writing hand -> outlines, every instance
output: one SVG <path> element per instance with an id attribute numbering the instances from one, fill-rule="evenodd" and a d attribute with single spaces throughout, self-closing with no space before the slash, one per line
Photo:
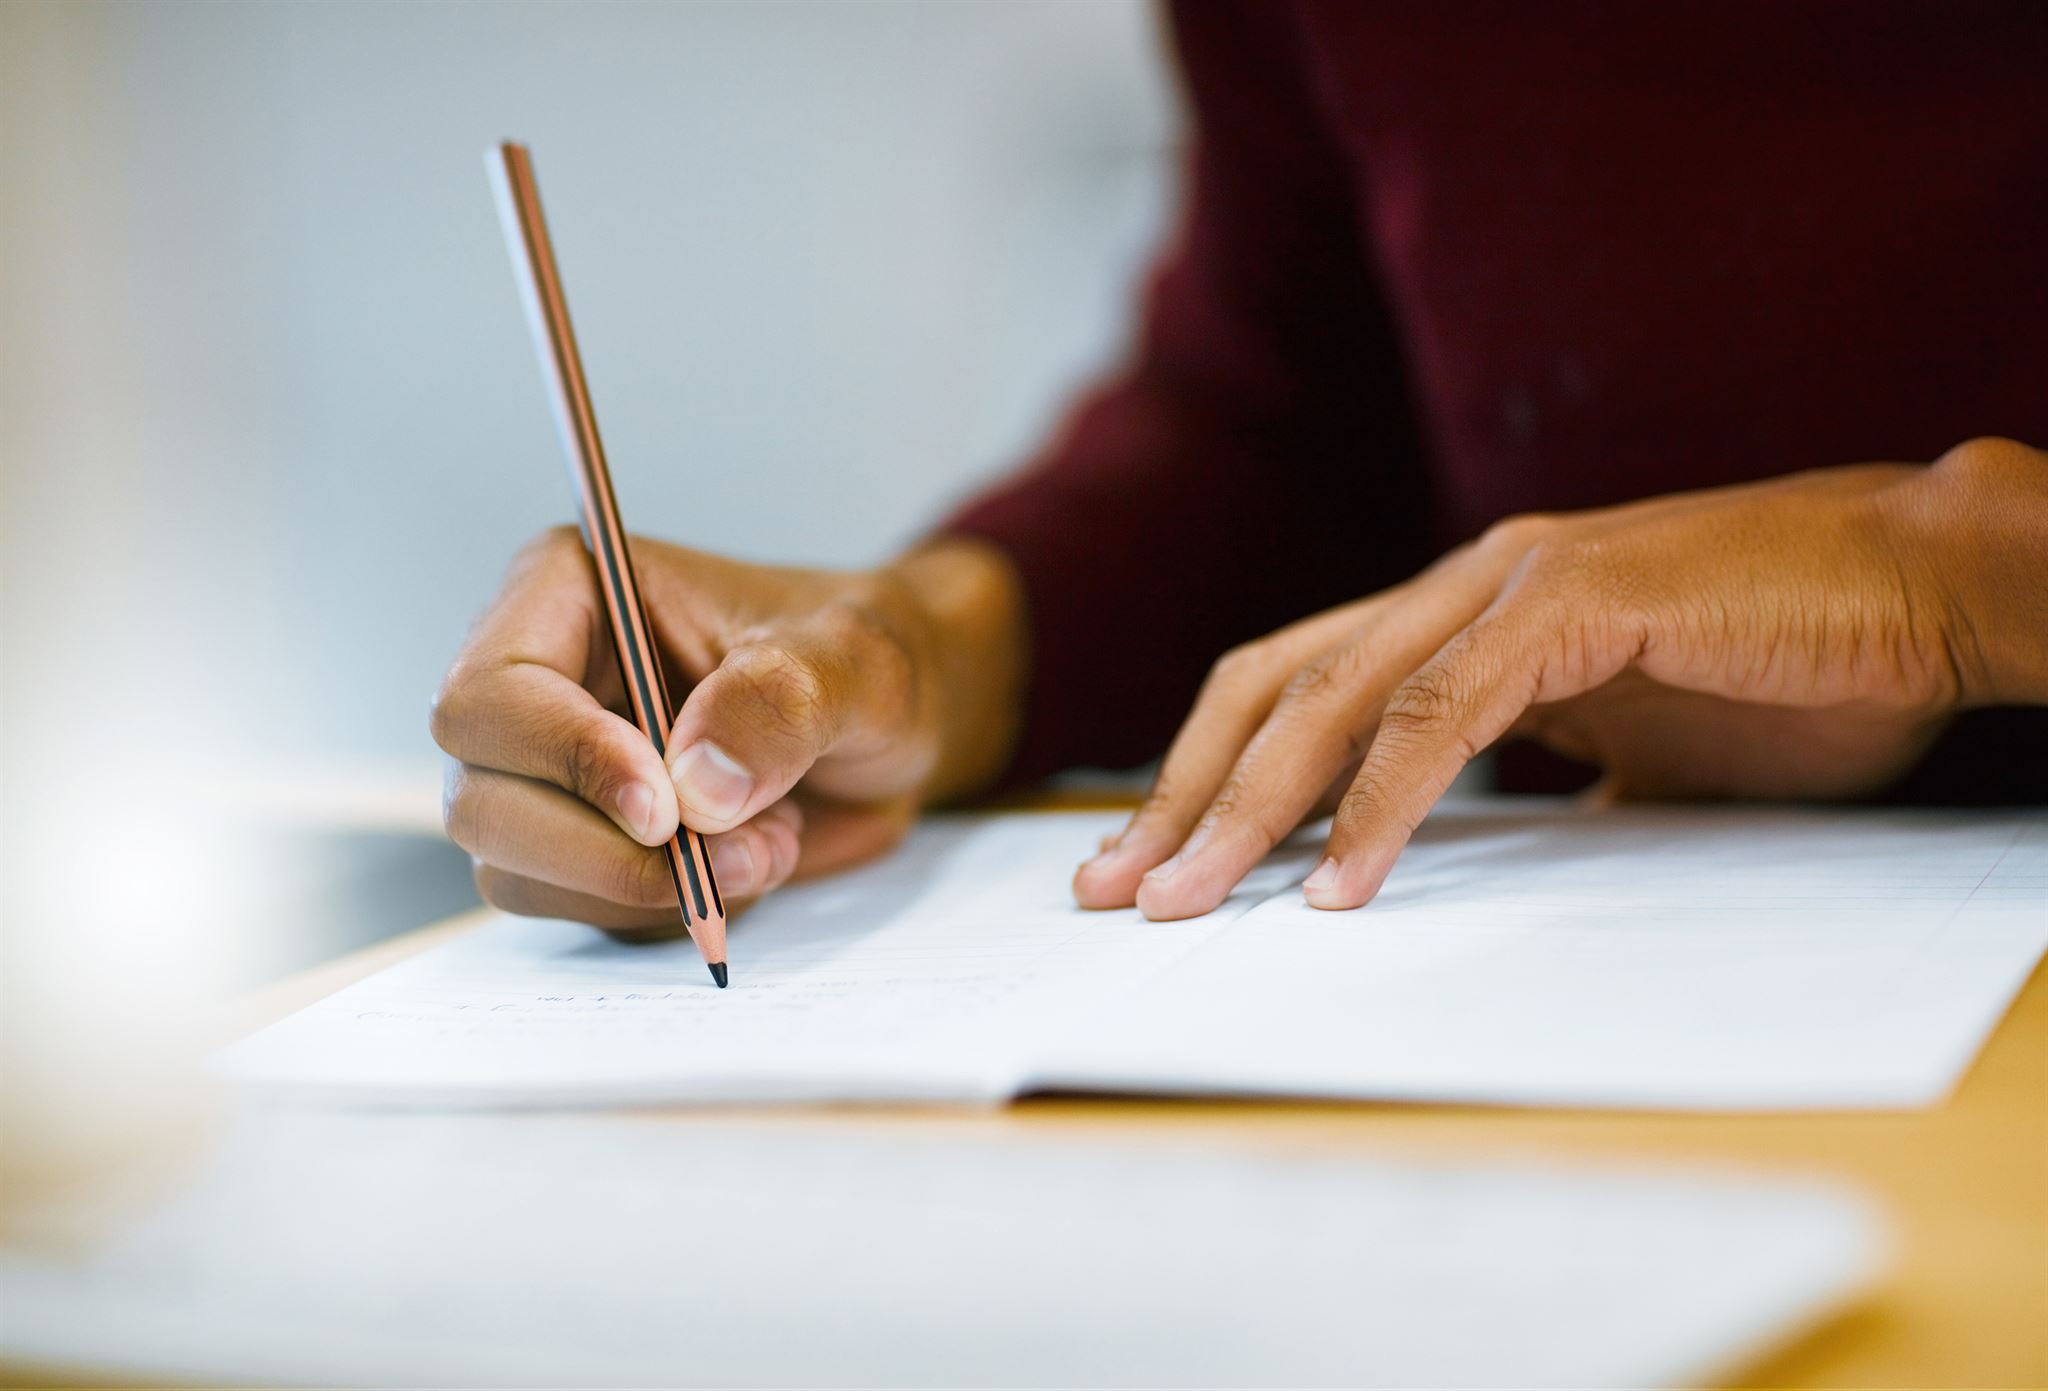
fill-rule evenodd
<path id="1" fill-rule="evenodd" d="M 682 930 L 661 848 L 683 824 L 710 837 L 713 868 L 728 904 L 759 896 L 797 874 L 819 874 L 876 855 L 900 838 L 921 802 L 967 790 L 999 770 L 1015 719 L 1021 620 L 1008 564 L 978 543 L 944 542 L 877 572 L 844 573 L 754 566 L 639 538 L 631 542 L 635 569 L 672 689 L 691 685 L 669 738 L 667 765 L 630 719 L 594 570 L 578 534 L 567 528 L 545 534 L 521 552 L 500 595 L 468 638 L 434 702 L 433 737 L 452 758 L 443 812 L 450 837 L 471 853 L 484 899 L 508 912 L 573 918 L 621 932 Z"/>

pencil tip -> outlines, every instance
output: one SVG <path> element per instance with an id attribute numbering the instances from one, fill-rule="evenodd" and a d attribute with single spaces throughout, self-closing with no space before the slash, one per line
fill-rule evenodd
<path id="1" fill-rule="evenodd" d="M 728 982 L 728 971 L 726 963 L 717 962 L 708 964 L 709 970 L 718 988 L 723 989 L 727 988 Z"/>

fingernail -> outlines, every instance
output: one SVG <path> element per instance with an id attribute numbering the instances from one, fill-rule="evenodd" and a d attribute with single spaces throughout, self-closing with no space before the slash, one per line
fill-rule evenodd
<path id="1" fill-rule="evenodd" d="M 754 857 L 743 835 L 722 839 L 713 847 L 711 861 L 713 873 L 721 883 L 722 891 L 738 894 L 749 891 L 755 883 Z"/>
<path id="2" fill-rule="evenodd" d="M 1310 876 L 1304 882 L 1302 887 L 1305 894 L 1315 894 L 1327 891 L 1335 887 L 1338 873 L 1338 862 L 1332 857 L 1326 857 Z"/>
<path id="3" fill-rule="evenodd" d="M 653 839 L 655 798 L 653 790 L 645 784 L 636 781 L 628 784 L 618 793 L 618 808 L 622 818 L 638 839 L 645 841 Z"/>
<path id="4" fill-rule="evenodd" d="M 1143 878 L 1153 882 L 1165 882 L 1178 872 L 1184 861 L 1184 854 L 1176 854 L 1147 873 Z"/>
<path id="5" fill-rule="evenodd" d="M 717 820 L 730 820 L 740 816 L 753 789 L 753 777 L 737 762 L 710 740 L 700 740 L 690 745 L 675 760 L 672 771 L 678 797 L 688 809 Z"/>

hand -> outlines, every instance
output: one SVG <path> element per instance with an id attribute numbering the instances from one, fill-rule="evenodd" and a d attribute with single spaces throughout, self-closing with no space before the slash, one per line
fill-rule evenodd
<path id="1" fill-rule="evenodd" d="M 1845 797 L 1876 790 L 1908 768 L 1952 712 L 1969 703 L 2048 700 L 2048 456 L 2003 439 L 1961 445 L 1932 468 L 1886 464 L 1837 469 L 1578 514 L 1511 518 L 1401 586 L 1287 627 L 1220 660 L 1166 757 L 1151 796 L 1124 831 L 1076 874 L 1075 895 L 1085 907 L 1139 906 L 1150 918 L 1180 918 L 1212 910 L 1252 866 L 1311 812 L 1336 806 L 1326 857 L 1303 886 L 1309 904 L 1340 910 L 1369 902 L 1422 817 L 1468 760 L 1503 735 L 1526 734 L 1605 770 L 1607 792 L 1622 797 Z"/>
<path id="2" fill-rule="evenodd" d="M 1022 619 L 1013 575 L 993 550 L 972 542 L 943 542 L 876 573 L 839 573 L 758 567 L 636 538 L 632 558 L 671 689 L 688 692 L 669 737 L 667 766 L 631 721 L 593 565 L 576 531 L 560 528 L 528 545 L 447 675 L 433 710 L 433 737 L 452 756 L 444 812 L 450 837 L 472 855 L 484 899 L 511 912 L 573 918 L 622 932 L 682 930 L 662 848 L 682 824 L 710 836 L 713 868 L 728 905 L 754 898 L 796 875 L 827 872 L 881 852 L 902 835 L 920 803 L 970 790 L 999 771 L 1017 714 Z"/>

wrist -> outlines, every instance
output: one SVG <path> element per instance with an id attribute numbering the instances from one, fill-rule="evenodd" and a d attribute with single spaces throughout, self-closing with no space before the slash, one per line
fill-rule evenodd
<path id="1" fill-rule="evenodd" d="M 928 805 L 971 795 L 992 785 L 1007 763 L 1020 727 L 1028 644 L 1022 583 L 1010 559 L 994 546 L 969 538 L 943 537 L 916 548 L 884 568 L 883 576 L 898 587 L 916 611 L 936 692 L 938 754 L 932 771 L 920 789 L 920 800 Z"/>
<path id="2" fill-rule="evenodd" d="M 1940 605 L 1941 619 L 1960 685 L 1959 706 L 2048 704 L 2048 453 L 2007 439 L 1985 438 L 1960 444 L 1894 491 L 1895 511 L 1913 550 L 1923 558 Z"/>

